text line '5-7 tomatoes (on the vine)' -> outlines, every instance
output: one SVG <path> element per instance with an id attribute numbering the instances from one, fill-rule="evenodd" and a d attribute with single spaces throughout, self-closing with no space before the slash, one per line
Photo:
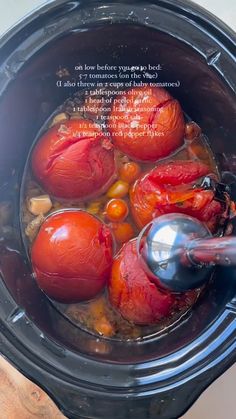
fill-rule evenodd
<path id="1" fill-rule="evenodd" d="M 167 156 L 181 146 L 184 140 L 185 126 L 184 117 L 179 102 L 175 99 L 163 88 L 156 88 L 148 87 L 133 88 L 117 96 L 114 100 L 108 123 L 108 127 L 113 141 L 116 147 L 124 153 L 134 159 L 142 161 L 154 161 Z"/>
<path id="2" fill-rule="evenodd" d="M 101 128 L 96 124 L 84 119 L 76 119 L 72 120 L 67 120 L 50 128 L 38 141 L 32 153 L 32 168 L 34 175 L 48 193 L 58 198 L 71 199 L 82 199 L 97 195 L 109 187 L 113 180 L 115 172 L 115 164 L 113 147 L 110 141 L 104 137 Z"/>
<path id="3" fill-rule="evenodd" d="M 77 211 L 65 210 L 65 211 L 52 214 L 43 223 L 33 244 L 31 256 L 32 264 L 38 285 L 47 295 L 56 300 L 65 303 L 72 303 L 90 299 L 94 297 L 103 289 L 109 276 L 112 263 L 113 251 L 112 235 L 109 228 L 93 216 L 83 211 Z"/>
<path id="4" fill-rule="evenodd" d="M 154 324 L 162 319 L 182 310 L 184 308 L 186 309 L 196 301 L 199 291 L 190 292 L 178 294 L 173 294 L 168 291 L 162 291 L 156 286 L 144 271 L 137 252 L 137 240 L 135 239 L 126 243 L 122 248 L 120 252 L 113 262 L 112 273 L 108 284 L 109 296 L 111 304 L 116 308 L 125 319 L 136 324 L 143 325 L 149 325 Z"/>
<path id="5" fill-rule="evenodd" d="M 208 166 L 198 161 L 174 161 L 166 163 L 162 163 L 138 179 L 130 191 L 130 201 L 132 214 L 137 225 L 141 228 L 147 224 L 153 219 L 163 214 L 170 213 L 183 213 L 194 217 L 207 224 L 208 228 L 213 232 L 225 217 L 225 207 L 224 203 L 216 200 L 214 190 L 208 190 L 201 187 L 201 180 L 205 175 L 216 177 L 211 174 Z"/>

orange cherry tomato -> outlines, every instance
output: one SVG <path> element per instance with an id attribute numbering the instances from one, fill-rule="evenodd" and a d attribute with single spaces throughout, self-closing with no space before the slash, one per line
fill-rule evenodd
<path id="1" fill-rule="evenodd" d="M 133 162 L 129 162 L 122 165 L 119 171 L 120 179 L 128 183 L 133 183 L 139 176 L 141 172 L 141 168 L 140 167 L 137 163 Z"/>
<path id="2" fill-rule="evenodd" d="M 63 212 L 50 215 L 43 223 L 35 240 L 32 247 L 31 260 L 37 283 L 42 290 L 53 299 L 65 303 L 74 303 L 93 298 L 103 289 L 109 276 L 111 267 L 113 254 L 112 247 L 112 237 L 110 229 L 98 219 L 84 211 L 72 211 L 68 210 Z"/>
<path id="3" fill-rule="evenodd" d="M 105 209 L 106 217 L 111 221 L 123 221 L 127 216 L 129 212 L 128 206 L 124 200 L 120 199 L 111 199 L 107 204 Z"/>
<path id="4" fill-rule="evenodd" d="M 111 226 L 111 228 L 115 237 L 115 238 L 118 242 L 123 244 L 133 238 L 135 234 L 134 230 L 131 224 L 127 223 L 123 222 L 125 223 L 113 223 Z"/>

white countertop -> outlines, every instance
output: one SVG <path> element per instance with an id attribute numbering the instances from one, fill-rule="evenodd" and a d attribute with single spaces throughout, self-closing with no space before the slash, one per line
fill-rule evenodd
<path id="1" fill-rule="evenodd" d="M 181 419 L 232 419 L 236 417 L 235 408 L 235 394 L 236 372 L 236 365 L 230 369 L 205 391 L 194 405 Z M 14 25 L 17 21 L 37 7 L 48 2 L 47 1 L 39 0 L 0 0 L 0 33 L 4 32 L 10 27 Z M 199 0 L 195 2 L 204 7 L 213 13 L 234 29 L 236 32 L 236 0 Z"/>

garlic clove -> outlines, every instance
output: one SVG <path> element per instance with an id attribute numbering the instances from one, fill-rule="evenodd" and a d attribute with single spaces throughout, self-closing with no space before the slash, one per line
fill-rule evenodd
<path id="1" fill-rule="evenodd" d="M 53 119 L 50 125 L 50 127 L 51 127 L 59 123 L 68 119 L 68 115 L 65 113 L 60 113 L 56 115 Z"/>
<path id="2" fill-rule="evenodd" d="M 28 203 L 27 207 L 31 214 L 32 213 L 34 215 L 46 214 L 47 213 L 51 210 L 52 206 L 52 203 L 49 195 L 41 195 L 39 196 L 30 198 L 28 201 Z"/>

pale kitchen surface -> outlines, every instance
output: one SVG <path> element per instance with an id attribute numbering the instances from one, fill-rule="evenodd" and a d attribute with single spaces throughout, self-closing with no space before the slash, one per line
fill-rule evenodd
<path id="1" fill-rule="evenodd" d="M 57 410 L 48 397 L 39 389 L 27 380 L 0 358 L 0 417 L 3 419 L 30 419 L 37 418 L 58 419 L 64 417 Z M 181 419 L 231 419 L 236 418 L 235 407 L 236 366 L 233 367 L 211 385 L 188 412 Z M 38 0 L 0 0 L 0 34 L 4 32 L 12 26 L 35 8 L 50 1 Z M 235 30 L 236 30 L 236 0 L 199 0 L 197 3 L 212 12 Z"/>

